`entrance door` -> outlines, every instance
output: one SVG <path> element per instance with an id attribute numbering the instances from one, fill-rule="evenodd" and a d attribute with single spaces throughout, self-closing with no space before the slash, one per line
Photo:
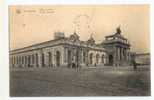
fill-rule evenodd
<path id="1" fill-rule="evenodd" d="M 90 64 L 93 64 L 93 54 L 91 52 L 90 57 Z"/>
<path id="2" fill-rule="evenodd" d="M 59 67 L 60 65 L 60 52 L 58 50 L 56 53 L 56 66 Z"/>
<path id="3" fill-rule="evenodd" d="M 109 65 L 113 65 L 113 56 L 111 55 L 109 55 Z"/>

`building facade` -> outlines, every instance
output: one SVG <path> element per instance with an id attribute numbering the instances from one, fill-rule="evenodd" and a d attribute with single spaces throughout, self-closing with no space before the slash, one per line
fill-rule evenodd
<path id="1" fill-rule="evenodd" d="M 150 63 L 150 53 L 137 53 L 139 54 L 135 54 L 135 60 L 137 64 L 142 65 L 150 65 L 151 61 Z"/>
<path id="2" fill-rule="evenodd" d="M 55 33 L 56 35 L 55 39 L 41 43 L 26 47 L 23 48 L 10 51 L 10 66 L 13 67 L 68 67 L 79 66 L 83 67 L 100 66 L 108 65 L 117 66 L 124 64 L 129 64 L 130 59 L 129 55 L 130 49 L 130 45 L 127 40 L 121 35 L 121 31 L 120 28 L 117 28 L 117 32 L 113 35 L 105 37 L 105 41 L 99 44 L 96 44 L 94 39 L 92 36 L 86 41 L 81 41 L 79 36 L 78 36 L 76 32 L 75 32 L 71 35 L 69 37 L 65 37 L 64 33 Z M 56 34 L 60 34 L 60 36 L 58 35 Z"/>
<path id="3" fill-rule="evenodd" d="M 106 49 L 107 51 L 108 56 L 109 60 L 109 63 L 107 64 L 117 66 L 123 65 L 127 65 L 131 63 L 131 58 L 130 53 L 131 55 L 130 49 L 130 45 L 128 41 L 121 33 L 120 27 L 119 26 L 116 30 L 116 33 L 112 35 L 106 36 L 104 41 L 102 43 L 102 47 Z"/>
<path id="4" fill-rule="evenodd" d="M 65 66 L 68 67 L 72 67 L 72 63 L 73 64 L 76 66 L 91 66 L 96 65 L 94 66 L 103 65 L 106 63 L 107 63 L 107 55 L 105 49 L 100 47 L 97 47 L 93 38 L 92 37 L 87 41 L 81 41 L 79 40 L 79 36 L 75 33 L 68 38 L 64 37 L 57 38 L 53 40 L 45 42 L 27 47 L 11 51 L 10 52 L 10 65 L 13 67 L 55 67 Z"/>

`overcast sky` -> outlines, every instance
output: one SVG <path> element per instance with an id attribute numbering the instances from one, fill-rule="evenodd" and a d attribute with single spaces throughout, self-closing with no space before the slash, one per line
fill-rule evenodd
<path id="1" fill-rule="evenodd" d="M 80 37 L 81 40 L 86 40 L 90 37 L 91 33 L 98 44 L 99 43 L 103 41 L 106 35 L 110 35 L 115 33 L 116 29 L 119 25 L 121 26 L 122 34 L 125 37 L 129 40 L 132 46 L 131 45 L 131 50 L 137 52 L 148 52 L 150 51 L 150 47 L 149 41 L 150 43 L 149 30 L 149 6 L 147 5 L 98 5 L 96 6 L 10 6 L 9 12 L 10 20 L 10 31 L 9 29 L 10 35 L 10 49 L 15 49 L 20 48 L 34 44 L 46 41 L 51 40 L 54 38 L 54 32 L 59 31 L 64 32 L 65 36 L 69 36 L 71 34 L 75 31 L 77 32 Z"/>

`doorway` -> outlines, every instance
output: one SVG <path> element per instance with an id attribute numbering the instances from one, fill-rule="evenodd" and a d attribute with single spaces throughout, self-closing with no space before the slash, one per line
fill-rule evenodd
<path id="1" fill-rule="evenodd" d="M 113 65 L 113 55 L 109 55 L 109 65 Z"/>

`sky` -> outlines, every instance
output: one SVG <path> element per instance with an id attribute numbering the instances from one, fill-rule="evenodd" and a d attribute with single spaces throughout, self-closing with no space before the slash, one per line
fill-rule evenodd
<path id="1" fill-rule="evenodd" d="M 96 42 L 97 43 L 101 43 L 105 38 L 105 36 L 113 34 L 116 32 L 116 28 L 120 25 L 122 31 L 122 35 L 127 38 L 131 45 L 131 51 L 141 53 L 150 52 L 150 34 L 149 23 L 150 25 L 149 16 L 149 5 L 62 5 L 50 5 L 42 6 L 44 5 L 19 6 L 15 5 L 17 6 L 10 6 L 9 9 L 9 22 L 10 44 L 10 48 L 11 50 L 20 48 L 28 46 L 34 44 L 54 39 L 54 33 L 57 32 L 64 32 L 66 37 L 70 36 L 71 34 L 75 32 L 80 36 L 80 40 L 81 40 L 85 41 L 89 39 L 91 35 L 93 36 Z"/>

